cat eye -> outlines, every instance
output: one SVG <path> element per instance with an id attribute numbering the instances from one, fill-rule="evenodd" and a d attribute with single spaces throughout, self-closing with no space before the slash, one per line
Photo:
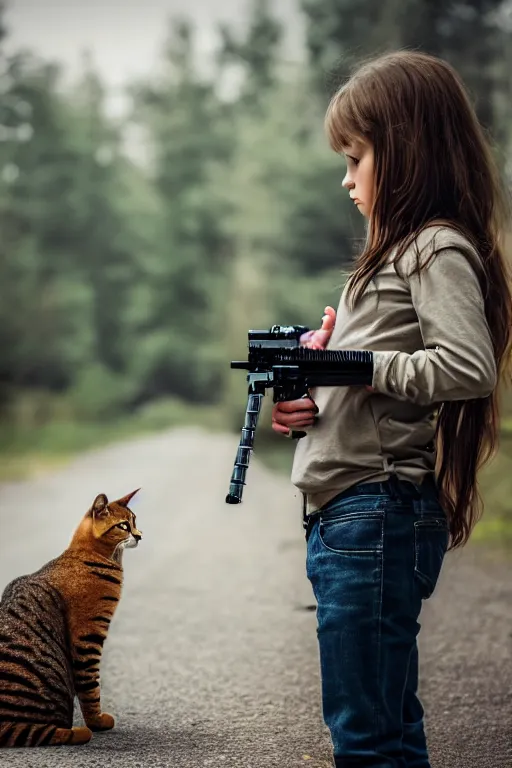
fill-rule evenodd
<path id="1" fill-rule="evenodd" d="M 125 522 L 123 522 L 119 524 L 116 526 L 126 531 L 129 531 L 129 527 L 127 523 Z"/>

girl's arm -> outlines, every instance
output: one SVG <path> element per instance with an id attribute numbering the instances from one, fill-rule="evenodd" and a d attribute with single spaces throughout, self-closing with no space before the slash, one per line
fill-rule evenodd
<path id="1" fill-rule="evenodd" d="M 411 274 L 405 278 L 410 286 L 412 302 L 417 314 L 425 348 L 411 354 L 395 351 L 374 351 L 373 388 L 378 392 L 423 405 L 452 400 L 470 399 L 489 396 L 498 382 L 492 343 L 484 311 L 484 301 L 476 273 L 468 258 L 454 247 L 440 251 L 419 274 Z"/>

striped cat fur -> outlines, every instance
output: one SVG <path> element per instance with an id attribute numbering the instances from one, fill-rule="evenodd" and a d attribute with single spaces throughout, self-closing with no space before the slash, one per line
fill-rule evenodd
<path id="1" fill-rule="evenodd" d="M 122 555 L 124 548 L 137 546 L 143 534 L 137 529 L 135 516 L 128 505 L 136 491 L 110 504 L 104 494 L 98 495 L 76 530 L 67 549 L 35 573 L 17 578 L 5 588 L 0 603 L 0 747 L 26 747 L 85 744 L 91 739 L 92 732 L 114 728 L 114 717 L 101 711 L 99 671 L 103 645 L 121 594 L 123 574 Z M 75 694 L 79 701 L 86 727 L 72 727 Z"/>

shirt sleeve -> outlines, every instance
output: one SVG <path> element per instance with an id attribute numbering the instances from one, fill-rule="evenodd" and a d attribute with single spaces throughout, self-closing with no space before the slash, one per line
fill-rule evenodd
<path id="1" fill-rule="evenodd" d="M 412 303 L 417 315 L 425 348 L 410 354 L 398 351 L 377 351 L 373 353 L 374 360 L 373 387 L 376 391 L 423 405 L 488 396 L 496 386 L 497 374 L 492 342 L 485 314 L 483 297 L 476 272 L 467 256 L 455 248 L 446 248 L 435 255 L 420 273 L 404 276 L 410 287 Z"/>

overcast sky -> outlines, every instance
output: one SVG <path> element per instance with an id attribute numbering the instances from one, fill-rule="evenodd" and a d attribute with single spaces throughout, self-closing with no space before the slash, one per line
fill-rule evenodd
<path id="1" fill-rule="evenodd" d="M 243 22 L 248 4 L 245 0 L 6 0 L 5 20 L 9 35 L 8 46 L 11 50 L 26 46 L 48 58 L 60 60 L 68 66 L 70 73 L 75 73 L 79 65 L 81 49 L 91 49 L 97 67 L 112 91 L 112 98 L 116 101 L 116 93 L 129 78 L 144 74 L 154 69 L 166 34 L 166 21 L 173 14 L 184 14 L 194 19 L 198 29 L 198 44 L 206 54 L 215 45 L 215 25 L 218 20 L 231 20 L 239 24 Z M 274 10 L 287 24 L 289 45 L 293 47 L 300 36 L 300 23 L 296 9 L 297 0 L 272 0 L 271 4 Z"/>

